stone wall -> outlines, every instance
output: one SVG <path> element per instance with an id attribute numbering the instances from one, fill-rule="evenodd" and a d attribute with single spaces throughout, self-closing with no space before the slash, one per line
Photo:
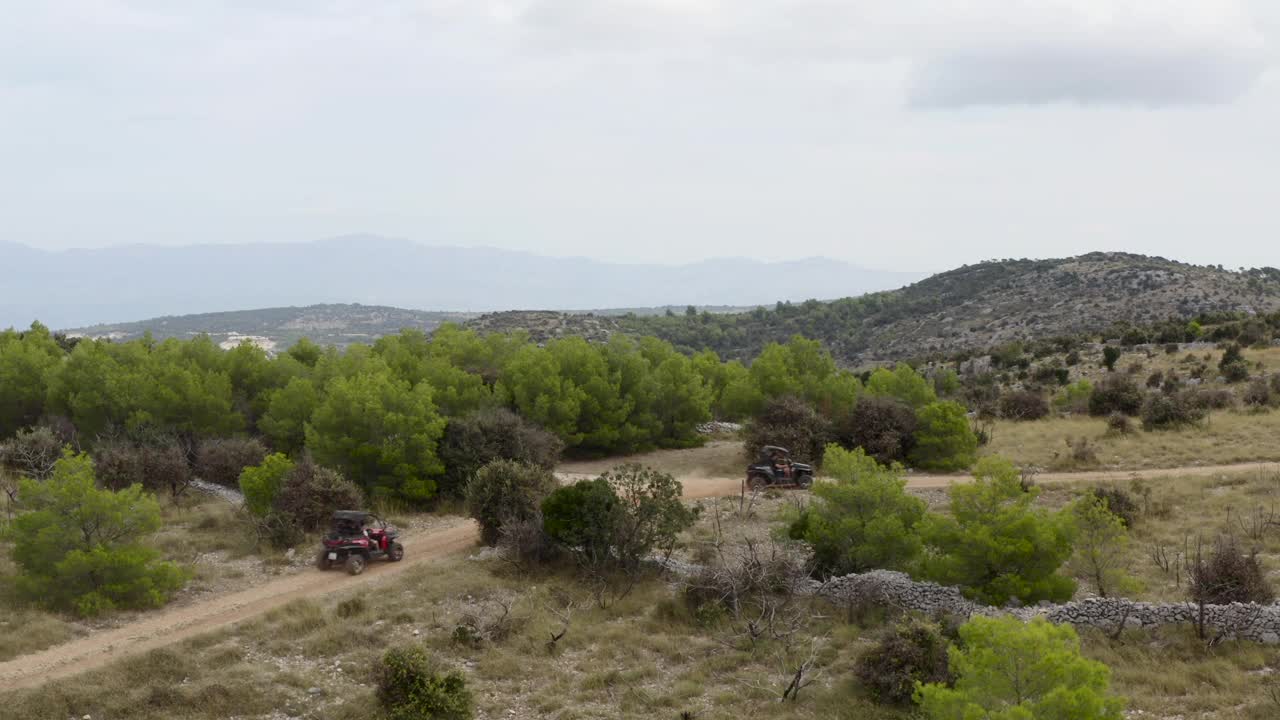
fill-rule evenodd
<path id="1" fill-rule="evenodd" d="M 996 608 L 975 603 L 965 598 L 958 588 L 913 580 L 902 572 L 877 570 L 866 573 L 846 575 L 823 582 L 807 579 L 803 581 L 802 592 L 822 596 L 839 605 L 866 603 L 934 615 L 949 615 L 964 618 L 977 614 L 990 616 L 1013 615 L 1025 620 L 1041 615 L 1051 622 L 1114 632 L 1122 622 L 1128 629 L 1153 629 L 1172 626 L 1195 626 L 1199 609 L 1192 603 L 1151 603 L 1115 598 L 1092 598 L 1061 604 L 1050 604 L 1021 608 Z M 1205 608 L 1206 633 L 1222 639 L 1238 639 L 1280 645 L 1280 604 L 1265 605 L 1233 603 L 1228 605 L 1210 605 Z M 701 571 L 701 567 L 671 559 L 666 567 L 677 575 L 692 576 Z"/>

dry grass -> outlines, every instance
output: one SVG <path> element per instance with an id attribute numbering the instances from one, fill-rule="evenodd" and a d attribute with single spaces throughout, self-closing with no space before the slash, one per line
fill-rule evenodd
<path id="1" fill-rule="evenodd" d="M 1130 479 L 1098 484 L 1117 487 L 1128 492 L 1139 504 L 1139 513 L 1130 532 L 1129 572 L 1140 582 L 1140 591 L 1130 594 L 1138 599 L 1174 602 L 1186 601 L 1186 571 L 1181 559 L 1193 554 L 1198 540 L 1209 546 L 1219 537 L 1232 534 L 1247 548 L 1256 549 L 1274 584 L 1280 581 L 1280 473 L 1256 471 L 1217 474 L 1209 477 L 1162 478 L 1149 480 Z M 1051 507 L 1062 507 L 1081 494 L 1088 484 L 1043 484 L 1041 501 Z M 1159 551 L 1162 558 L 1169 558 L 1170 570 L 1164 571 L 1153 558 Z M 1089 592 L 1089 587 L 1082 582 L 1081 592 Z"/>
<path id="2" fill-rule="evenodd" d="M 998 421 L 995 426 L 992 441 L 983 449 L 983 453 L 1005 456 L 1021 466 L 1035 467 L 1048 471 L 1102 469 L 1146 469 L 1228 464 L 1259 461 L 1280 461 L 1280 443 L 1275 442 L 1280 433 L 1280 411 L 1253 413 L 1238 411 L 1213 412 L 1203 425 L 1184 429 L 1147 432 L 1137 429 L 1126 435 L 1109 434 L 1104 419 L 1087 417 L 1060 417 L 1028 422 Z M 1097 462 L 1078 462 L 1073 459 L 1068 441 L 1085 437 L 1097 455 Z"/>

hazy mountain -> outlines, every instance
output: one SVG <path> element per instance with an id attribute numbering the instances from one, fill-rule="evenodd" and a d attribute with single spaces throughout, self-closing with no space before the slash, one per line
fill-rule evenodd
<path id="1" fill-rule="evenodd" d="M 308 243 L 170 246 L 139 245 L 48 252 L 9 242 L 0 244 L 0 327 L 28 325 L 35 318 L 56 329 L 160 316 L 327 303 L 351 303 L 467 312 L 512 309 L 577 309 L 671 305 L 772 305 L 775 301 L 841 297 L 898 287 L 922 276 L 918 274 L 871 271 L 822 257 L 774 264 L 729 258 L 676 266 L 608 263 L 582 258 L 559 258 L 488 248 L 439 247 L 375 236 L 349 236 Z"/>

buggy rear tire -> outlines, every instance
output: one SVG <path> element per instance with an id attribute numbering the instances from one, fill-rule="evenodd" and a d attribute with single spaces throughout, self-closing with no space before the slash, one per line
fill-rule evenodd
<path id="1" fill-rule="evenodd" d="M 363 554 L 354 553 L 348 556 L 345 565 L 346 571 L 353 576 L 361 574 L 364 570 L 367 564 Z"/>
<path id="2" fill-rule="evenodd" d="M 392 542 L 388 548 L 387 559 L 392 562 L 398 562 L 402 560 L 404 556 L 404 548 L 402 544 L 398 542 Z"/>
<path id="3" fill-rule="evenodd" d="M 767 488 L 770 484 L 769 480 L 763 475 L 756 474 L 749 477 L 747 481 L 747 488 L 753 491 L 761 491 Z"/>
<path id="4" fill-rule="evenodd" d="M 331 567 L 331 562 L 328 557 L 328 551 L 323 549 L 317 555 L 315 564 L 317 569 L 321 571 L 328 571 Z"/>
<path id="5" fill-rule="evenodd" d="M 796 477 L 796 486 L 801 489 L 808 489 L 812 487 L 813 481 L 813 476 L 806 473 L 807 474 L 801 474 Z"/>

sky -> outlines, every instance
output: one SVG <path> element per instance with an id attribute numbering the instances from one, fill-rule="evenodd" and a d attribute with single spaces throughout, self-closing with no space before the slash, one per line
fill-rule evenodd
<path id="1" fill-rule="evenodd" d="M 877 269 L 937 271 L 990 258 L 1064 256 L 1095 250 L 1123 250 L 1230 267 L 1280 265 L 1280 71 L 1280 2 L 1265 0 L 353 0 L 0 0 L 0 239 L 48 249 L 115 245 L 301 241 L 372 232 L 437 245 L 487 246 L 625 262 L 683 263 L 722 255 L 774 260 L 826 255 Z"/>

